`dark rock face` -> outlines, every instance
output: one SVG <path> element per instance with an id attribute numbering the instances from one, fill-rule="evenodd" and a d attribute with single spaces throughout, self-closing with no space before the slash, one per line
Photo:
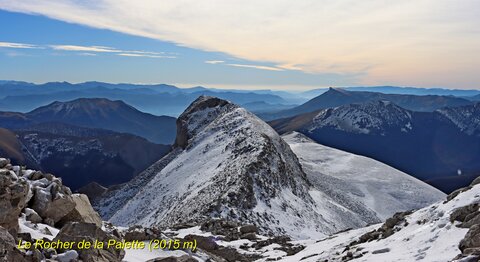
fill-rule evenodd
<path id="1" fill-rule="evenodd" d="M 180 147 L 185 149 L 188 143 L 188 141 L 192 136 L 194 134 L 191 129 L 188 125 L 188 121 L 189 115 L 199 111 L 204 110 L 210 108 L 221 107 L 229 104 L 229 102 L 221 99 L 205 96 L 201 96 L 186 109 L 179 117 L 176 122 L 177 128 L 177 133 L 175 142 L 174 146 Z"/>
<path id="2" fill-rule="evenodd" d="M 18 218 L 22 210 L 26 205 L 28 200 L 27 197 L 29 190 L 29 184 L 23 179 L 18 177 L 9 165 L 9 161 L 0 157 L 0 226 L 15 234 L 18 228 Z"/>
<path id="3" fill-rule="evenodd" d="M 75 194 L 71 196 L 74 204 L 74 208 L 66 215 L 59 221 L 58 225 L 61 226 L 69 222 L 80 222 L 93 223 L 100 227 L 102 226 L 102 221 L 100 217 L 96 211 L 92 207 L 87 196 L 82 194 Z"/>
<path id="4" fill-rule="evenodd" d="M 22 252 L 17 249 L 15 244 L 15 240 L 5 228 L 1 227 L 0 228 L 0 261 L 4 262 L 17 261 L 27 261 L 27 260 Z"/>
<path id="5" fill-rule="evenodd" d="M 92 243 L 96 240 L 104 243 L 104 249 L 82 249 L 74 248 L 79 253 L 79 258 L 86 262 L 103 262 L 116 261 L 120 262 L 124 258 L 125 252 L 123 249 L 107 248 L 107 243 L 109 239 L 114 239 L 120 242 L 120 239 L 112 235 L 108 234 L 94 224 L 90 223 L 77 222 L 73 222 L 65 225 L 60 231 L 53 241 L 73 241 L 77 243 L 83 240 L 89 241 Z"/>

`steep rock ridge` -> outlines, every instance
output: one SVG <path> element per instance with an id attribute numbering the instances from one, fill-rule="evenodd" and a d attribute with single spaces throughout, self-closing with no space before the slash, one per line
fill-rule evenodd
<path id="1" fill-rule="evenodd" d="M 184 149 L 159 172 L 129 201 L 110 217 L 112 222 L 122 225 L 135 224 L 168 226 L 186 222 L 202 222 L 212 217 L 220 217 L 243 222 L 256 224 L 262 232 L 281 234 L 286 233 L 297 236 L 315 233 L 329 233 L 338 230 L 332 222 L 325 219 L 309 193 L 310 185 L 296 157 L 285 142 L 265 123 L 252 114 L 232 103 L 217 98 L 201 96 L 178 119 L 179 128 L 176 145 Z"/>
<path id="2" fill-rule="evenodd" d="M 281 136 L 290 146 L 299 159 L 305 172 L 315 188 L 327 195 L 323 199 L 334 199 L 337 204 L 351 212 L 340 213 L 339 221 L 344 220 L 348 223 L 360 219 L 368 223 L 377 223 L 385 220 L 396 212 L 422 208 L 444 198 L 445 194 L 429 185 L 387 165 L 372 159 L 325 146 L 315 142 L 301 133 L 293 132 Z M 356 224 L 350 224 L 350 227 L 354 228 Z"/>

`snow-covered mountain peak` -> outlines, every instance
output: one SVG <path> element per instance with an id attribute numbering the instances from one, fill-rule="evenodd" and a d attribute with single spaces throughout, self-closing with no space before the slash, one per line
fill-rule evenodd
<path id="1" fill-rule="evenodd" d="M 280 235 L 286 234 L 295 238 L 311 238 L 328 235 L 350 227 L 359 227 L 374 222 L 380 222 L 381 214 L 360 201 L 354 201 L 355 196 L 345 196 L 344 188 L 316 187 L 304 171 L 307 166 L 300 162 L 291 147 L 267 124 L 248 111 L 227 101 L 211 97 L 200 97 L 179 117 L 176 147 L 172 152 L 143 173 L 97 204 L 101 214 L 116 225 L 138 225 L 167 227 L 182 223 L 200 224 L 213 218 L 221 218 L 256 225 L 262 233 Z M 408 192 L 398 200 L 410 207 L 407 202 L 419 196 Z M 400 204 L 392 207 L 391 212 L 402 210 L 406 207 Z M 427 193 L 420 193 L 421 198 Z"/>
<path id="2" fill-rule="evenodd" d="M 347 105 L 334 108 L 327 109 L 320 111 L 314 119 L 312 125 L 309 129 L 314 129 L 320 127 L 330 127 L 335 129 L 363 134 L 377 133 L 384 134 L 389 131 L 408 132 L 412 129 L 411 116 L 411 112 L 398 106 L 390 101 L 381 100 L 377 100 L 364 103 Z"/>
<path id="3" fill-rule="evenodd" d="M 112 222 L 122 225 L 136 224 L 168 226 L 184 222 L 199 223 L 215 217 L 220 217 L 243 222 L 256 224 L 264 233 L 299 235 L 323 234 L 324 221 L 309 193 L 310 185 L 295 155 L 290 148 L 270 126 L 246 110 L 227 101 L 210 97 L 200 97 L 179 117 L 178 124 L 180 128 L 177 139 L 177 150 L 163 166 L 160 170 L 152 169 L 153 174 L 146 174 L 139 176 L 148 179 L 135 195 L 124 196 L 130 199 L 123 205 L 101 213 L 108 216 L 110 212 Z M 124 192 L 120 189 L 116 194 L 121 196 Z M 305 231 L 297 231 L 300 224 Z M 132 184 L 143 184 L 133 181 Z"/>

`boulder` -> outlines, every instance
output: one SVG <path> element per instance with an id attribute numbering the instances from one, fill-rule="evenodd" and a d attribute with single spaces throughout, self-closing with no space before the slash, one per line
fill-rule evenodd
<path id="1" fill-rule="evenodd" d="M 132 241 L 136 240 L 141 241 L 156 239 L 161 237 L 161 233 L 159 229 L 155 228 L 146 228 L 136 225 L 138 226 L 133 226 L 131 227 L 125 232 L 124 237 L 125 241 Z"/>
<path id="2" fill-rule="evenodd" d="M 93 209 L 87 196 L 83 194 L 74 194 L 71 196 L 75 205 L 74 208 L 57 223 L 60 226 L 62 226 L 69 222 L 80 222 L 93 223 L 100 227 L 102 226 L 102 220 L 96 211 Z"/>
<path id="3" fill-rule="evenodd" d="M 0 169 L 0 225 L 8 230 L 14 235 L 18 229 L 18 218 L 20 214 L 22 209 L 26 206 L 26 202 L 29 189 L 28 183 L 22 178 L 18 178 L 13 171 L 6 169 Z"/>
<path id="4" fill-rule="evenodd" d="M 469 230 L 465 236 L 463 240 L 462 239 L 459 245 L 459 249 L 463 252 L 467 249 L 476 248 L 480 248 L 480 225 L 473 225 Z"/>
<path id="5" fill-rule="evenodd" d="M 258 230 L 256 226 L 254 225 L 245 225 L 241 227 L 240 226 L 240 231 L 242 234 L 253 233 L 258 233 Z"/>
<path id="6" fill-rule="evenodd" d="M 117 249 L 113 247 L 107 248 L 107 242 L 111 239 L 118 241 L 120 241 L 120 239 L 105 232 L 95 224 L 91 223 L 77 222 L 71 222 L 62 227 L 62 228 L 53 241 L 72 241 L 78 243 L 83 240 L 88 241 L 92 243 L 96 240 L 105 244 L 103 249 L 94 248 L 86 249 L 79 249 L 75 246 L 74 248 L 78 253 L 80 259 L 85 262 L 109 262 L 122 261 L 122 260 L 126 252 L 122 249 Z"/>
<path id="7" fill-rule="evenodd" d="M 51 183 L 48 187 L 44 188 L 38 187 L 34 189 L 33 203 L 31 208 L 37 212 L 44 220 L 48 218 L 54 221 L 55 223 L 59 221 L 65 216 L 71 212 L 75 207 L 75 203 L 72 197 L 67 193 L 69 192 L 62 191 L 62 187 L 55 183 Z"/>
<path id="8" fill-rule="evenodd" d="M 26 260 L 24 254 L 19 250 L 16 247 L 15 239 L 13 237 L 5 228 L 1 227 L 0 228 L 0 261 L 4 262 L 15 261 L 24 261 Z"/>
<path id="9" fill-rule="evenodd" d="M 257 239 L 256 234 L 254 233 L 246 233 L 240 236 L 242 237 L 239 238 L 244 239 L 250 240 L 252 241 Z"/>

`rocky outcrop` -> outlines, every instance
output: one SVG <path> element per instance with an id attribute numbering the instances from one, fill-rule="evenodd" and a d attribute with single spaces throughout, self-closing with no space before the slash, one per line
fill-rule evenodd
<path id="1" fill-rule="evenodd" d="M 473 253 L 480 255 L 480 224 L 476 224 L 471 227 L 465 236 L 464 239 L 460 242 L 459 247 L 463 254 L 465 255 L 469 255 Z"/>
<path id="2" fill-rule="evenodd" d="M 28 199 L 29 185 L 24 178 L 19 178 L 15 172 L 7 159 L 0 158 L 0 226 L 15 234 L 18 228 L 18 218 L 22 209 L 26 206 Z"/>
<path id="3" fill-rule="evenodd" d="M 93 209 L 86 195 L 80 194 L 73 194 L 69 188 L 63 185 L 61 180 L 50 174 L 10 165 L 8 159 L 0 158 L 0 261 L 44 261 L 48 258 L 52 261 L 76 261 L 78 256 L 84 261 L 121 261 L 123 254 L 123 250 L 106 250 L 90 249 L 77 252 L 73 250 L 38 249 L 30 248 L 29 250 L 17 249 L 16 239 L 31 243 L 35 241 L 29 232 L 19 232 L 19 217 L 25 227 L 38 231 L 38 234 L 51 238 L 57 232 L 45 225 L 60 227 L 64 226 L 57 237 L 62 240 L 87 238 L 91 240 L 100 239 L 104 241 L 113 238 L 101 230 L 102 221 L 97 213 Z M 82 224 L 71 224 L 78 221 Z"/>
<path id="4" fill-rule="evenodd" d="M 108 248 L 107 246 L 108 240 L 113 239 L 119 241 L 121 240 L 113 235 L 109 235 L 96 225 L 92 223 L 76 222 L 72 222 L 65 225 L 60 231 L 53 241 L 59 240 L 64 242 L 69 241 L 77 243 L 81 242 L 83 240 L 93 243 L 96 241 L 104 242 L 104 248 L 102 249 L 95 248 L 87 249 L 80 249 L 77 247 L 73 248 L 79 253 L 79 258 L 85 262 L 121 262 L 126 252 L 122 249 L 117 249 L 113 247 Z"/>
<path id="5" fill-rule="evenodd" d="M 359 237 L 359 239 L 350 243 L 348 247 L 375 240 L 383 239 L 387 238 L 392 235 L 399 230 L 401 229 L 396 226 L 405 226 L 409 224 L 406 220 L 406 216 L 410 215 L 414 211 L 407 211 L 405 212 L 399 212 L 395 214 L 390 218 L 389 218 L 383 223 L 381 227 L 375 230 L 366 233 Z"/>
<path id="6" fill-rule="evenodd" d="M 55 223 L 57 222 L 65 216 L 75 208 L 75 204 L 71 196 L 62 192 L 59 192 L 59 188 L 57 184 L 53 183 L 46 187 L 47 188 L 38 187 L 34 189 L 34 195 L 32 209 L 36 211 L 44 220 L 49 219 Z"/>

